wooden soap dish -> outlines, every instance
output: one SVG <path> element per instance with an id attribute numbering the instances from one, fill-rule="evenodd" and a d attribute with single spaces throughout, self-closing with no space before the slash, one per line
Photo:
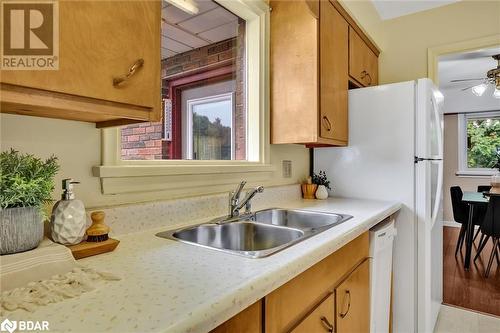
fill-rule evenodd
<path id="1" fill-rule="evenodd" d="M 79 259 L 104 253 L 113 251 L 119 244 L 119 240 L 111 238 L 107 238 L 109 239 L 101 242 L 90 242 L 84 241 L 78 244 L 67 246 L 71 250 L 75 259 Z"/>
<path id="2" fill-rule="evenodd" d="M 99 254 L 113 251 L 119 243 L 117 239 L 108 238 L 108 234 L 110 229 L 104 222 L 105 213 L 101 211 L 96 211 L 91 214 L 92 224 L 86 231 L 87 236 L 87 240 L 75 245 L 69 245 L 68 247 L 72 252 L 75 259 L 79 259 Z"/>

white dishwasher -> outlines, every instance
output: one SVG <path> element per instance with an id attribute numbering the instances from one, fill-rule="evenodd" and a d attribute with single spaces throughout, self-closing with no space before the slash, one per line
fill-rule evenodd
<path id="1" fill-rule="evenodd" d="M 396 232 L 394 225 L 394 219 L 390 217 L 370 229 L 370 256 L 372 259 L 370 265 L 370 306 L 371 310 L 370 323 L 370 327 L 371 333 L 385 333 L 389 332 L 390 309 L 391 299 L 392 265 L 393 243 Z"/>

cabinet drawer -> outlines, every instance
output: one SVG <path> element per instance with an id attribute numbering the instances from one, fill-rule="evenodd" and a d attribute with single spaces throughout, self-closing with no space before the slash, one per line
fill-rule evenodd
<path id="1" fill-rule="evenodd" d="M 349 75 L 363 86 L 372 86 L 378 84 L 378 57 L 368 46 L 364 41 L 351 26 L 349 29 Z"/>
<path id="2" fill-rule="evenodd" d="M 325 332 L 333 332 L 334 326 L 334 318 L 335 298 L 333 292 L 332 292 L 306 317 L 290 332 L 295 333 L 305 333 L 318 332 L 316 333 Z"/>
<path id="3" fill-rule="evenodd" d="M 159 109 L 161 104 L 160 56 L 161 24 L 161 1 L 59 1 L 59 70 L 31 70 L 3 71 L 1 82 L 19 86 L 112 102 L 116 102 L 151 109 Z M 122 85 L 114 87 L 113 79 L 127 74 L 129 70 L 140 58 L 144 60 L 143 66 Z"/>
<path id="4" fill-rule="evenodd" d="M 354 270 L 335 290 L 335 299 L 336 333 L 347 333 L 370 332 L 370 313 L 369 290 L 369 260 L 367 259 Z"/>

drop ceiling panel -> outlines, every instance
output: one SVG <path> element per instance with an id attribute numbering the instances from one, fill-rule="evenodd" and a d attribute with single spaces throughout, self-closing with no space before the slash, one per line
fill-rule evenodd
<path id="1" fill-rule="evenodd" d="M 162 11 L 162 59 L 230 38 L 237 36 L 238 17 L 211 0 L 194 0 L 199 9 L 198 15 L 191 15 L 164 1 Z"/>
<path id="2" fill-rule="evenodd" d="M 177 53 L 173 51 L 169 50 L 165 48 L 162 48 L 161 55 L 162 59 L 163 59 L 176 55 Z"/>
<path id="3" fill-rule="evenodd" d="M 166 48 L 173 51 L 177 53 L 180 53 L 192 50 L 193 48 L 186 45 L 180 42 L 164 36 L 162 36 L 162 40 L 161 44 L 163 48 Z"/>
<path id="4" fill-rule="evenodd" d="M 193 48 L 198 48 L 209 44 L 208 42 L 196 36 L 189 32 L 183 30 L 173 25 L 162 23 L 162 35 L 183 43 L 188 45 Z"/>
<path id="5" fill-rule="evenodd" d="M 231 38 L 236 36 L 237 34 L 238 22 L 236 21 L 232 21 L 232 22 L 201 33 L 199 35 L 204 38 L 207 39 L 211 40 L 212 42 L 216 42 Z"/>
<path id="6" fill-rule="evenodd" d="M 181 21 L 188 19 L 192 17 L 193 16 L 171 5 L 168 6 L 162 9 L 162 18 L 166 20 L 170 23 L 175 24 Z"/>
<path id="7" fill-rule="evenodd" d="M 221 7 L 218 7 L 214 9 L 202 14 L 195 16 L 190 19 L 180 22 L 179 25 L 185 29 L 191 31 L 196 34 L 210 30 L 235 20 L 236 16 L 228 11 Z"/>

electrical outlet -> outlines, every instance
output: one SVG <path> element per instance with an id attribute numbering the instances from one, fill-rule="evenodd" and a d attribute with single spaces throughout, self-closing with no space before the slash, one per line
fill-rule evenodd
<path id="1" fill-rule="evenodd" d="M 290 160 L 282 160 L 282 177 L 285 178 L 291 178 L 292 176 L 292 161 Z"/>

